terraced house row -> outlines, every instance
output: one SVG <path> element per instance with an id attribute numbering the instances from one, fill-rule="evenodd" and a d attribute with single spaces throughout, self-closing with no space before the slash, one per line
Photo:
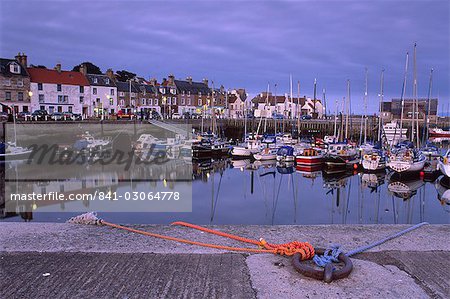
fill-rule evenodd
<path id="1" fill-rule="evenodd" d="M 187 113 L 208 114 L 215 113 L 224 117 L 230 117 L 242 115 L 246 95 L 245 90 L 227 90 L 222 86 L 215 86 L 206 79 L 196 83 L 190 76 L 184 80 L 175 79 L 175 75 L 170 75 L 159 82 L 154 78 L 147 80 L 140 77 L 135 77 L 124 82 L 119 80 L 117 75 L 110 68 L 103 74 L 89 74 L 86 65 L 81 64 L 79 71 L 71 71 L 63 70 L 61 64 L 57 64 L 52 70 L 41 66 L 28 66 L 27 55 L 19 53 L 14 59 L 0 58 L 0 101 L 3 105 L 3 111 L 8 110 L 10 106 L 16 112 L 31 112 L 37 110 L 45 110 L 49 113 L 60 112 L 70 112 L 80 114 L 86 117 L 108 116 L 118 114 L 135 114 L 139 112 L 148 114 L 154 111 L 165 117 L 170 117 L 176 113 L 183 115 Z"/>

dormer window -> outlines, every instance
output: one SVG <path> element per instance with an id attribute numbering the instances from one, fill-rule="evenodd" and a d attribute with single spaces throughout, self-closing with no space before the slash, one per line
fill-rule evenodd
<path id="1" fill-rule="evenodd" d="M 170 90 L 172 94 L 176 95 L 174 94 L 176 94 L 176 89 L 172 88 L 170 89 L 172 90 Z"/>
<path id="2" fill-rule="evenodd" d="M 93 81 L 96 85 L 98 83 L 98 79 L 95 77 L 94 77 Z"/>
<path id="3" fill-rule="evenodd" d="M 165 94 L 165 89 L 164 88 L 160 88 L 159 91 L 163 94 Z"/>
<path id="4" fill-rule="evenodd" d="M 14 63 L 11 63 L 10 68 L 10 72 L 16 74 L 20 74 L 20 66 L 16 63 L 12 62 Z"/>
<path id="5" fill-rule="evenodd" d="M 110 82 L 109 78 L 106 78 L 105 81 L 105 83 L 109 85 L 110 83 Z"/>

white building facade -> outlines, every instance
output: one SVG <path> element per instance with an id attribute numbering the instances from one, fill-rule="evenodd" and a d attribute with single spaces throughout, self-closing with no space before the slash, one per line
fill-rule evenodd
<path id="1" fill-rule="evenodd" d="M 89 99 L 90 93 L 89 83 L 84 75 L 79 72 L 69 71 L 62 71 L 59 63 L 55 69 L 49 69 L 33 67 L 27 69 L 30 76 L 31 102 L 31 110 L 45 110 L 50 114 L 56 112 L 69 112 L 82 114 L 85 101 Z"/>

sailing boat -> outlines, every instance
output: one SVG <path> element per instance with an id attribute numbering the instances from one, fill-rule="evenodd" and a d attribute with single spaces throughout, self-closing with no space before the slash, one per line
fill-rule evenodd
<path id="1" fill-rule="evenodd" d="M 450 149 L 449 149 L 444 156 L 439 159 L 438 166 L 439 170 L 448 178 L 450 178 Z"/>
<path id="2" fill-rule="evenodd" d="M 4 161 L 5 158 L 6 162 L 17 160 L 26 159 L 32 151 L 31 149 L 23 147 L 17 146 L 17 135 L 14 108 L 7 107 L 12 110 L 13 118 L 14 138 L 14 142 L 4 142 L 0 143 L 0 161 Z"/>
<path id="3" fill-rule="evenodd" d="M 361 159 L 361 163 L 364 170 L 369 171 L 375 171 L 384 170 L 386 167 L 386 157 L 382 149 L 378 149 L 372 148 L 372 149 L 363 154 Z M 380 118 L 378 131 L 379 133 L 379 141 L 381 141 L 381 108 L 383 100 L 384 69 L 381 73 L 380 102 Z M 366 96 L 367 94 L 367 75 L 366 77 Z"/>

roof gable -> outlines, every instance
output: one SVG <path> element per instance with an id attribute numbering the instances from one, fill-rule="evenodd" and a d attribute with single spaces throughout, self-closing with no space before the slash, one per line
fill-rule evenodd
<path id="1" fill-rule="evenodd" d="M 23 76 L 28 77 L 28 74 L 26 68 L 23 67 L 18 61 L 14 59 L 10 59 L 0 58 L 0 73 L 6 76 L 12 76 L 14 75 L 19 76 Z M 17 64 L 20 68 L 20 73 L 16 73 L 10 72 L 10 66 L 13 64 Z"/>

